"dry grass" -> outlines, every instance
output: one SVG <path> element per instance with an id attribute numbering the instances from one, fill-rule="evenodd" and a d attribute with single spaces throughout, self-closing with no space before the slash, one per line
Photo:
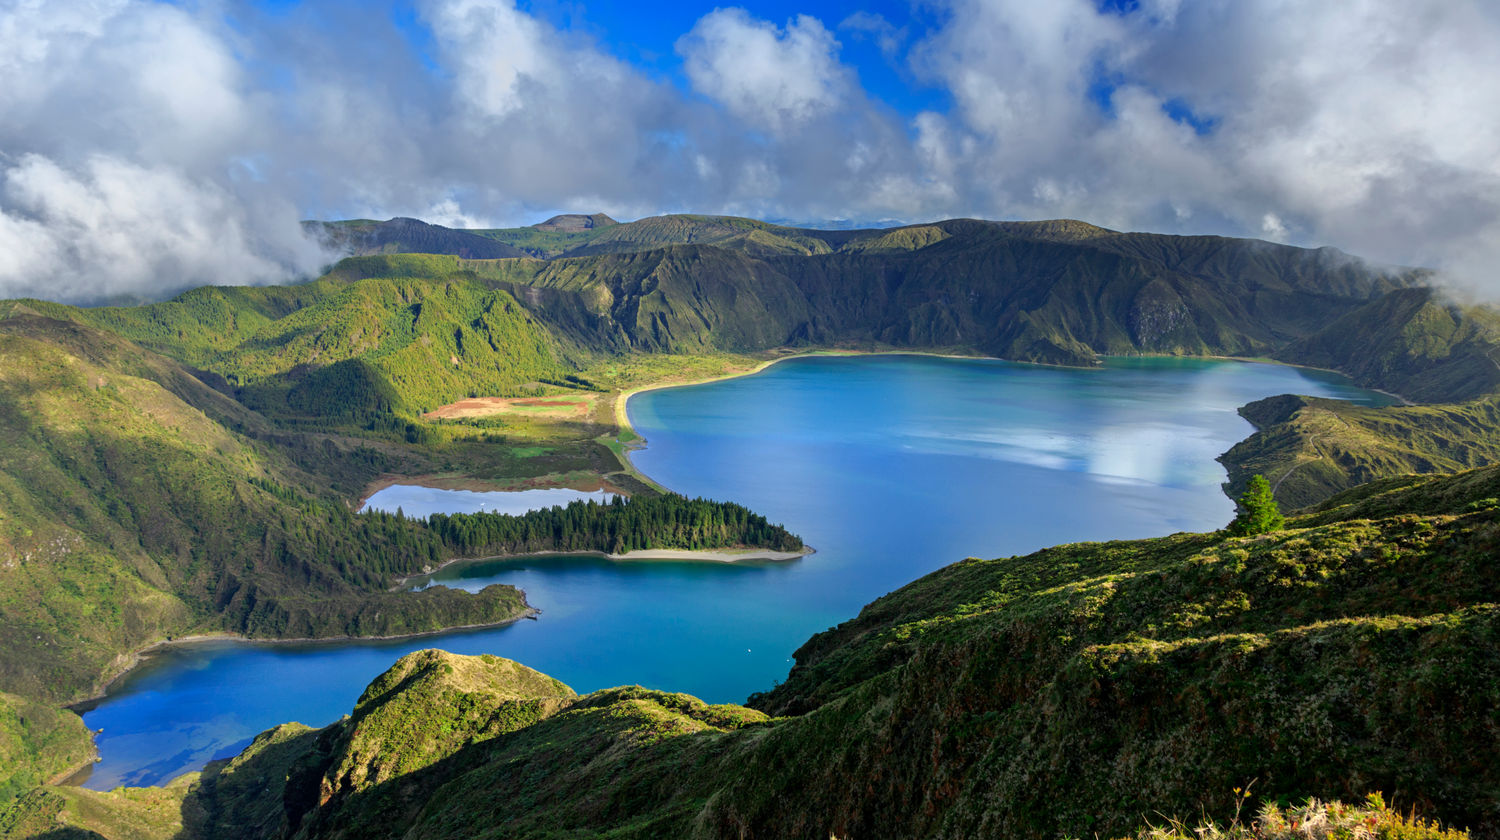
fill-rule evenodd
<path id="1" fill-rule="evenodd" d="M 1446 828 L 1411 814 L 1404 816 L 1388 807 L 1381 794 L 1371 794 L 1362 806 L 1349 806 L 1337 801 L 1328 802 L 1312 799 L 1298 806 L 1283 807 L 1273 803 L 1264 804 L 1253 821 L 1243 822 L 1238 815 L 1226 826 L 1203 822 L 1193 829 L 1179 820 L 1170 820 L 1165 826 L 1153 826 L 1135 835 L 1134 840 L 1467 840 L 1469 834 L 1462 830 Z M 1236 790 L 1242 806 L 1250 794 Z"/>

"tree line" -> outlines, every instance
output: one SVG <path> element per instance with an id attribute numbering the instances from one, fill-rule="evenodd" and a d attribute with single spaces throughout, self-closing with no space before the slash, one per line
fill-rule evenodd
<path id="1" fill-rule="evenodd" d="M 590 499 L 518 515 L 487 513 L 432 514 L 426 525 L 454 552 L 465 555 L 523 553 L 538 551 L 599 551 L 614 554 L 650 549 L 677 549 L 700 550 L 748 546 L 794 552 L 804 547 L 801 538 L 739 504 L 669 494 L 655 496 L 617 497 L 603 504 Z"/>

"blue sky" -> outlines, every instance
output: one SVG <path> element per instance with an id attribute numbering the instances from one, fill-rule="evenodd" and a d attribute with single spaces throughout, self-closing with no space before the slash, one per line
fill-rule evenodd
<path id="1" fill-rule="evenodd" d="M 802 14 L 817 17 L 839 34 L 841 58 L 855 69 L 865 90 L 906 116 L 944 105 L 943 90 L 921 82 L 905 67 L 899 56 L 887 56 L 880 48 L 877 33 L 838 25 L 858 14 L 878 16 L 891 26 L 901 48 L 921 40 L 934 24 L 939 10 L 907 3 L 865 3 L 842 0 L 813 3 L 783 1 L 736 4 L 758 18 L 782 24 Z M 708 10 L 703 3 L 653 3 L 649 13 L 641 14 L 640 4 L 613 0 L 583 4 L 543 0 L 519 4 L 524 8 L 562 28 L 578 30 L 594 36 L 613 53 L 674 82 L 684 89 L 689 88 L 673 46 Z"/>
<path id="2" fill-rule="evenodd" d="M 318 267 L 325 256 L 302 236 L 299 219 L 412 216 L 458 227 L 521 225 L 560 211 L 605 212 L 623 219 L 673 212 L 721 213 L 803 221 L 1078 218 L 1110 228 L 1257 237 L 1304 246 L 1332 245 L 1377 261 L 1435 266 L 1469 288 L 1495 288 L 1500 240 L 1500 8 L 1487 0 L 1418 4 L 1397 0 L 1286 4 L 1283 0 L 929 0 L 912 3 L 776 0 L 730 5 L 572 0 L 15 0 L 0 7 L 0 297 L 44 291 L 66 297 L 202 282 L 275 282 Z"/>

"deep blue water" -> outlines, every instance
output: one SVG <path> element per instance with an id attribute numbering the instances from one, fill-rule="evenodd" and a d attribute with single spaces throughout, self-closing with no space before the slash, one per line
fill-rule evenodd
<path id="1" fill-rule="evenodd" d="M 783 565 L 551 558 L 478 563 L 442 569 L 437 581 L 472 590 L 495 581 L 518 585 L 543 615 L 508 627 L 389 642 L 274 645 L 220 642 L 173 648 L 129 676 L 83 719 L 96 730 L 102 758 L 87 786 L 158 783 L 240 749 L 256 733 L 286 720 L 322 726 L 347 712 L 365 685 L 399 656 L 424 647 L 506 656 L 555 676 L 582 692 L 629 683 L 695 694 L 711 702 L 736 702 L 786 676 L 793 651 L 812 634 L 851 617 L 867 602 L 945 564 L 970 556 L 998 557 L 1069 541 L 1138 537 L 1217 528 L 1232 516 L 1233 505 L 1218 489 L 1225 473 L 1213 459 L 1252 431 L 1234 409 L 1256 398 L 1290 392 L 1385 403 L 1385 397 L 1353 388 L 1336 375 L 1281 366 L 1207 360 L 1113 359 L 1101 369 L 1086 370 L 913 356 L 807 358 L 784 362 L 752 377 L 641 394 L 629 402 L 631 421 L 650 444 L 632 458 L 645 473 L 675 491 L 741 502 L 800 533 L 817 554 Z"/>

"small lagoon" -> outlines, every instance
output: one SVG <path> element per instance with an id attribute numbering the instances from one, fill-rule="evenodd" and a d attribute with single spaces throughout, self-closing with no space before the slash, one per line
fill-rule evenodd
<path id="1" fill-rule="evenodd" d="M 1063 542 L 1149 536 L 1219 527 L 1231 518 L 1234 504 L 1218 489 L 1225 472 L 1213 459 L 1253 430 L 1234 410 L 1246 402 L 1284 392 L 1388 404 L 1388 397 L 1356 388 L 1337 375 L 1283 366 L 1199 359 L 1112 359 L 1099 369 L 1082 370 L 974 360 L 892 356 L 795 358 L 743 379 L 642 393 L 628 403 L 632 422 L 649 444 L 631 457 L 642 471 L 676 492 L 738 501 L 801 534 L 818 553 L 789 563 L 612 562 L 599 557 L 547 557 L 453 565 L 431 576 L 436 582 L 472 590 L 497 581 L 519 586 L 543 615 L 505 627 L 393 641 L 308 644 L 208 643 L 171 648 L 125 678 L 84 720 L 96 730 L 102 759 L 86 786 L 159 783 L 241 749 L 257 732 L 287 720 L 322 726 L 348 711 L 366 684 L 402 654 L 427 647 L 504 656 L 551 674 L 581 692 L 631 683 L 694 694 L 710 702 L 740 702 L 785 676 L 796 648 L 812 634 L 854 616 L 864 604 L 943 565 L 971 556 L 1000 557 Z M 397 503 L 408 516 L 429 513 L 404 495 Z"/>
<path id="2" fill-rule="evenodd" d="M 359 511 L 374 510 L 395 513 L 399 510 L 407 517 L 425 519 L 434 513 L 477 513 L 482 512 L 515 515 L 556 506 L 565 506 L 573 501 L 590 500 L 605 504 L 617 495 L 604 490 L 587 491 L 564 488 L 533 489 L 514 491 L 475 491 L 455 489 L 441 489 L 417 485 L 393 484 L 373 493 Z"/>

